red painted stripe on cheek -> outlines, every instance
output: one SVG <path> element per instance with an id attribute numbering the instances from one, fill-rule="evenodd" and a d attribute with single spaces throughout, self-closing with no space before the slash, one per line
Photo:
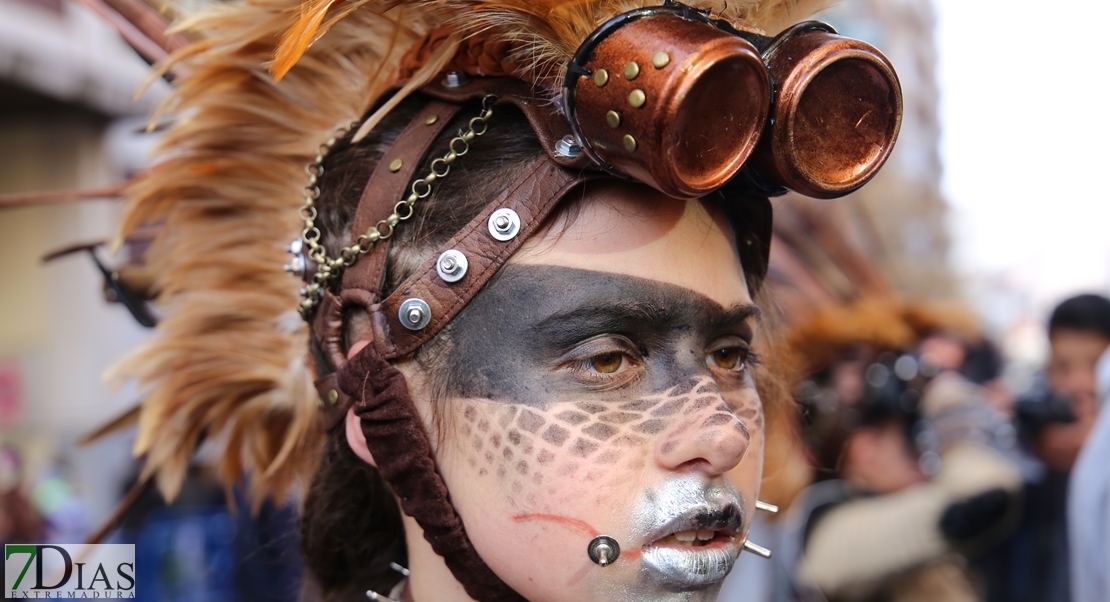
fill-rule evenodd
<path id="1" fill-rule="evenodd" d="M 592 538 L 601 534 L 590 525 L 584 521 L 563 516 L 551 514 L 530 513 L 511 516 L 514 522 L 539 521 L 551 522 L 573 530 L 581 531 Z"/>

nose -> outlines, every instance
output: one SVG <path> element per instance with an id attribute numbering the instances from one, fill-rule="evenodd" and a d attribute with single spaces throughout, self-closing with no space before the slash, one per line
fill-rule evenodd
<path id="1" fill-rule="evenodd" d="M 657 442 L 656 457 L 659 465 L 671 470 L 694 470 L 702 472 L 709 476 L 717 476 L 734 468 L 743 458 L 751 441 L 751 434 L 747 424 L 733 412 L 712 380 L 706 379 L 691 390 L 671 426 Z"/>

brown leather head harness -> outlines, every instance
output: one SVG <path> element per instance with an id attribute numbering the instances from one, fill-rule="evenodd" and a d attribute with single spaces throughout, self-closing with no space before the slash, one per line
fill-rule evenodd
<path id="1" fill-rule="evenodd" d="M 316 382 L 330 423 L 336 424 L 353 404 L 380 472 L 400 500 L 402 509 L 420 524 L 427 539 L 471 597 L 482 601 L 523 600 L 488 568 L 473 548 L 441 478 L 421 419 L 409 397 L 405 379 L 389 362 L 411 355 L 454 318 L 569 194 L 590 182 L 614 176 L 644 182 L 674 197 L 722 196 L 721 206 L 733 217 L 742 262 L 753 292 L 766 273 L 771 233 L 771 209 L 767 196 L 791 188 L 812 196 L 839 196 L 861 186 L 878 170 L 894 143 L 902 111 L 897 78 L 884 57 L 866 44 L 843 38 L 822 24 L 801 24 L 772 39 L 674 3 L 625 13 L 602 26 L 582 46 L 569 68 L 559 106 L 521 80 L 480 78 L 454 86 L 448 81 L 421 89 L 427 101 L 392 144 L 368 180 L 356 209 L 352 239 L 357 240 L 399 205 L 437 137 L 465 103 L 481 100 L 513 105 L 524 113 L 546 152 L 386 298 L 381 297 L 389 238 L 384 238 L 343 270 L 341 284 L 330 280 L 305 302 L 317 341 L 335 371 Z M 344 315 L 353 308 L 369 314 L 373 340 L 348 361 L 344 347 Z M 725 136 L 722 144 L 698 143 L 709 135 Z"/>

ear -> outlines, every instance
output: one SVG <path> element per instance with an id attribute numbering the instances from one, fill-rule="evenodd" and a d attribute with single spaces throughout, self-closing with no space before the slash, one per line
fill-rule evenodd
<path id="1" fill-rule="evenodd" d="M 347 359 L 349 360 L 359 353 L 365 347 L 369 344 L 369 340 L 361 340 L 351 345 L 347 353 Z"/>
<path id="2" fill-rule="evenodd" d="M 371 466 L 377 467 L 376 461 L 368 448 L 365 436 L 361 428 L 361 418 L 355 414 L 353 406 L 347 413 L 345 420 L 345 432 L 348 443 L 350 447 L 358 457 Z"/>

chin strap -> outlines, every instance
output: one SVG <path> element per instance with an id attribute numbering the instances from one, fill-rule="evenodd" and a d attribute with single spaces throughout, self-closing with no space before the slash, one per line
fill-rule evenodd
<path id="1" fill-rule="evenodd" d="M 378 462 L 378 469 L 399 499 L 402 510 L 417 520 L 434 551 L 442 557 L 450 570 L 472 598 L 486 602 L 521 602 L 525 599 L 510 588 L 482 560 L 467 537 L 462 521 L 450 503 L 448 490 L 437 470 L 429 441 L 424 430 L 423 422 L 409 396 L 408 387 L 404 376 L 387 361 L 381 358 L 373 345 L 369 345 L 340 369 L 338 385 L 356 400 L 355 406 L 369 449 Z"/>

